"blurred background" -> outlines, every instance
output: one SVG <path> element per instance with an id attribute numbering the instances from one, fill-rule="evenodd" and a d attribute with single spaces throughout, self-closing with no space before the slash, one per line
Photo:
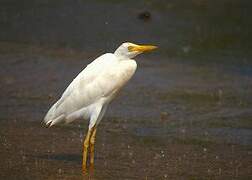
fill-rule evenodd
<path id="1" fill-rule="evenodd" d="M 42 119 L 49 108 L 60 96 L 66 87 L 85 66 L 104 52 L 113 52 L 123 42 L 158 45 L 159 49 L 155 52 L 137 57 L 138 69 L 133 78 L 111 105 L 99 127 L 96 146 L 96 170 L 90 179 L 250 179 L 252 175 L 252 68 L 251 54 L 252 42 L 252 11 L 252 2 L 248 0 L 156 0 L 93 0 L 27 0 L 23 1 L 13 0 L 0 0 L 0 152 L 0 179 L 83 179 L 81 172 L 81 163 L 82 141 L 87 128 L 87 120 L 48 129 L 42 123 Z"/>

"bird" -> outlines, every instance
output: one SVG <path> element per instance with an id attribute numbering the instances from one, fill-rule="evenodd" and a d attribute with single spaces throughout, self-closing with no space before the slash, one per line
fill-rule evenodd
<path id="1" fill-rule="evenodd" d="M 49 127 L 61 123 L 69 123 L 77 119 L 89 120 L 88 130 L 83 142 L 82 171 L 84 174 L 88 172 L 87 168 L 88 150 L 89 152 L 89 168 L 94 168 L 94 149 L 97 127 L 104 115 L 110 102 L 114 99 L 123 86 L 132 78 L 137 68 L 137 63 L 133 58 L 141 53 L 151 51 L 157 48 L 157 46 L 149 45 L 140 45 L 128 42 L 124 42 L 115 51 L 114 53 L 106 53 L 98 57 L 84 68 L 73 80 L 65 90 L 60 98 L 50 108 L 44 118 L 44 123 Z"/>

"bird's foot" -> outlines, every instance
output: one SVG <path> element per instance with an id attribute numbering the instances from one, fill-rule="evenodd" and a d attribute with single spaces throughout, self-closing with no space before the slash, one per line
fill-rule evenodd
<path id="1" fill-rule="evenodd" d="M 89 171 L 91 175 L 92 174 L 94 173 L 94 163 L 90 163 Z"/>
<path id="2" fill-rule="evenodd" d="M 82 166 L 82 172 L 84 175 L 88 174 L 88 171 L 86 166 Z"/>
<path id="3" fill-rule="evenodd" d="M 82 167 L 82 174 L 85 175 L 93 175 L 94 173 L 94 164 L 92 164 L 88 167 L 90 168 Z"/>

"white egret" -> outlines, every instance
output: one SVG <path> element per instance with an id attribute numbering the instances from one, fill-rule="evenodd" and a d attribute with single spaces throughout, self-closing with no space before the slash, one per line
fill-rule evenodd
<path id="1" fill-rule="evenodd" d="M 94 163 L 94 146 L 97 127 L 106 112 L 108 105 L 119 91 L 133 75 L 137 67 L 137 63 L 133 58 L 140 53 L 153 50 L 157 48 L 156 46 L 148 45 L 139 45 L 127 42 L 121 45 L 114 53 L 107 53 L 100 56 L 91 63 L 81 72 L 78 75 L 69 85 L 61 97 L 48 111 L 44 119 L 45 125 L 51 126 L 61 122 L 68 123 L 80 118 L 89 119 L 89 125 L 87 134 L 84 141 L 83 150 L 83 157 L 82 168 L 84 173 L 87 172 L 87 162 L 88 149 L 90 149 L 90 167 L 93 167 Z"/>

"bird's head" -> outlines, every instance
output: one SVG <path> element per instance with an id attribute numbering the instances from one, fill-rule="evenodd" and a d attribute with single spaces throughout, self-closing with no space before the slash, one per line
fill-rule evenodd
<path id="1" fill-rule="evenodd" d="M 139 45 L 128 42 L 126 42 L 124 43 L 118 47 L 114 54 L 117 56 L 128 58 L 133 58 L 138 55 L 144 52 L 150 51 L 156 49 L 157 47 L 158 46 L 148 45 Z"/>

